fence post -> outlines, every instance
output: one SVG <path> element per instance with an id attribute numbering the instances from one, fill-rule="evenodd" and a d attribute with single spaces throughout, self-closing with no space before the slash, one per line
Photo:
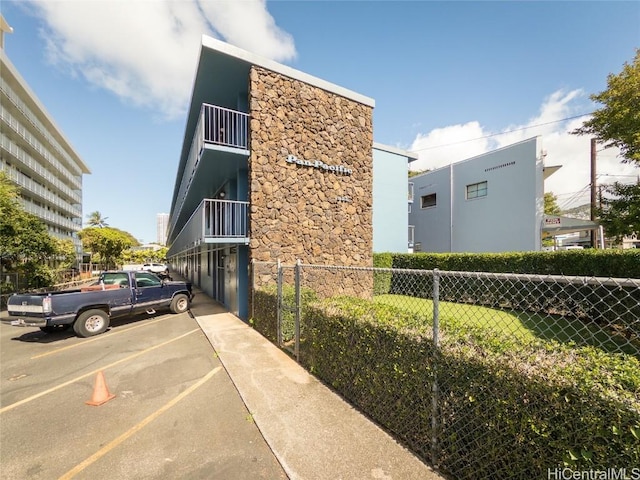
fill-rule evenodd
<path id="1" fill-rule="evenodd" d="M 256 269 L 255 262 L 255 258 L 252 258 L 250 265 L 250 280 L 251 302 L 251 310 L 249 318 L 255 320 L 255 267 Z"/>
<path id="2" fill-rule="evenodd" d="M 431 460 L 433 465 L 437 465 L 438 425 L 438 416 L 439 392 L 437 380 L 437 363 L 439 356 L 439 292 L 440 272 L 436 267 L 433 271 L 433 336 L 434 352 L 433 375 L 434 375 L 432 387 L 432 433 Z"/>
<path id="3" fill-rule="evenodd" d="M 295 356 L 297 361 L 299 362 L 300 334 L 301 308 L 301 261 L 302 260 L 298 259 L 295 266 Z"/>
<path id="4" fill-rule="evenodd" d="M 281 325 L 282 321 L 283 298 L 283 271 L 280 259 L 277 259 L 277 308 L 276 341 L 278 346 L 282 348 L 282 329 Z"/>

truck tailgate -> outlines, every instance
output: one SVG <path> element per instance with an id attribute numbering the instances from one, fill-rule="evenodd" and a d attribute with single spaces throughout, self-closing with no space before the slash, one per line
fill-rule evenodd
<path id="1" fill-rule="evenodd" d="M 44 313 L 43 303 L 44 295 L 34 295 L 23 294 L 19 295 L 13 295 L 9 298 L 7 308 L 9 315 L 18 316 L 33 316 L 42 317 Z"/>

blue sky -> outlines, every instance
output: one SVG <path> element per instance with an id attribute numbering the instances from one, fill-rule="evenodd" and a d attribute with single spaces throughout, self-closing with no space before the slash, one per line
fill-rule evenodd
<path id="1" fill-rule="evenodd" d="M 202 34 L 209 35 L 375 99 L 374 141 L 417 152 L 420 157 L 413 168 L 435 168 L 537 135 L 542 135 L 547 164 L 564 166 L 545 183 L 545 189 L 556 194 L 562 208 L 588 202 L 589 166 L 589 139 L 567 134 L 588 118 L 583 116 L 597 108 L 588 97 L 605 89 L 607 74 L 619 72 L 640 47 L 640 2 L 480 1 L 348 1 L 174 0 L 2 0 L 2 14 L 15 31 L 4 36 L 7 55 L 93 173 L 84 177 L 84 214 L 99 210 L 110 225 L 129 232 L 144 242 L 156 241 L 156 213 L 169 212 L 197 55 Z M 622 164 L 615 150 L 598 151 L 598 182 L 632 181 L 640 172 L 637 168 Z"/>

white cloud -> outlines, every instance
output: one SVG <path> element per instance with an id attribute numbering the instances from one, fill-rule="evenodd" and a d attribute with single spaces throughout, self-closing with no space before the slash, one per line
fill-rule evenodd
<path id="1" fill-rule="evenodd" d="M 207 34 L 277 61 L 286 61 L 294 58 L 296 54 L 292 37 L 278 28 L 267 9 L 265 0 L 224 1 L 196 0 L 91 0 L 75 1 L 31 0 L 33 6 L 46 25 L 43 31 L 50 59 L 75 75 L 83 76 L 91 83 L 112 92 L 124 101 L 155 110 L 170 118 L 178 116 L 184 112 L 189 98 L 201 36 Z"/>
<path id="2" fill-rule="evenodd" d="M 543 101 L 538 114 L 523 125 L 511 125 L 498 132 L 487 131 L 475 120 L 462 125 L 453 125 L 435 129 L 428 133 L 417 136 L 408 150 L 418 153 L 419 159 L 411 163 L 411 170 L 435 169 L 453 163 L 536 136 L 541 135 L 543 147 L 546 152 L 545 166 L 562 165 L 560 169 L 545 181 L 545 191 L 555 193 L 561 208 L 568 208 L 589 202 L 591 177 L 590 168 L 590 137 L 569 134 L 589 117 L 585 116 L 562 121 L 558 121 L 584 112 L 584 94 L 580 89 L 568 92 L 560 91 L 555 92 Z M 622 163 L 615 149 L 603 150 L 598 147 L 597 160 L 597 184 L 611 183 L 616 180 L 625 183 L 633 181 L 640 172 L 638 167 Z"/>

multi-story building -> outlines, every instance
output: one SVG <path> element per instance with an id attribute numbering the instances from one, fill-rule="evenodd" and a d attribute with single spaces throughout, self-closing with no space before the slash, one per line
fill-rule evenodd
<path id="1" fill-rule="evenodd" d="M 166 245 L 167 234 L 169 222 L 169 213 L 158 213 L 157 216 L 157 237 L 156 242 L 160 245 Z"/>
<path id="2" fill-rule="evenodd" d="M 416 199 L 409 214 L 409 222 L 415 229 L 415 250 L 429 252 L 492 252 L 540 250 L 542 233 L 545 226 L 544 209 L 544 179 L 561 167 L 544 167 L 544 156 L 540 137 L 535 137 L 503 148 L 412 177 L 411 182 Z"/>
<path id="3" fill-rule="evenodd" d="M 372 266 L 373 250 L 407 251 L 407 183 L 408 161 L 415 159 L 413 154 L 373 143 L 373 99 L 214 39 L 203 36 L 172 201 L 168 234 L 168 259 L 173 267 L 242 318 L 247 319 L 250 288 L 249 271 L 252 262 L 276 262 L 353 266 Z M 330 288 L 344 288 L 333 279 Z"/>
<path id="4" fill-rule="evenodd" d="M 46 225 L 50 234 L 61 239 L 70 239 L 74 244 L 80 261 L 82 252 L 82 246 L 77 234 L 82 227 L 82 188 L 83 174 L 89 174 L 90 170 L 69 142 L 48 112 L 8 58 L 2 45 L 0 52 L 0 167 L 20 188 L 20 195 L 24 209 L 41 219 Z M 0 16 L 0 39 L 4 33 L 13 31 Z"/>

